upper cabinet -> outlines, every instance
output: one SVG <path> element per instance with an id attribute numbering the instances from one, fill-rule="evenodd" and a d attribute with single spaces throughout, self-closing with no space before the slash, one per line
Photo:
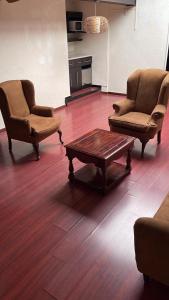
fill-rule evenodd
<path id="1" fill-rule="evenodd" d="M 82 37 L 81 34 L 84 33 L 83 26 L 83 14 L 82 12 L 72 11 L 68 11 L 66 12 L 67 28 L 68 38 L 68 42 L 81 41 L 82 41 Z"/>
<path id="2" fill-rule="evenodd" d="M 136 4 L 136 0 L 100 0 L 99 2 L 109 3 L 114 4 L 119 4 L 124 5 L 135 6 Z M 85 1 L 96 2 L 96 0 L 82 0 L 80 1 Z"/>

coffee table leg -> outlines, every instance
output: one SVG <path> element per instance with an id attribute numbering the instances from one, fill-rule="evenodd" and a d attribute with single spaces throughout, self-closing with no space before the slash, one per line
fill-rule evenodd
<path id="1" fill-rule="evenodd" d="M 126 171 L 127 169 L 130 173 L 131 169 L 131 149 L 129 149 L 127 154 L 126 167 Z"/>
<path id="2" fill-rule="evenodd" d="M 73 159 L 68 157 L 69 161 L 69 176 L 68 177 L 70 181 L 73 181 L 74 177 L 74 170 L 73 163 Z"/>
<path id="3" fill-rule="evenodd" d="M 106 166 L 105 166 L 101 168 L 102 172 L 102 183 L 103 193 L 107 192 L 106 191 L 107 182 L 106 173 Z"/>

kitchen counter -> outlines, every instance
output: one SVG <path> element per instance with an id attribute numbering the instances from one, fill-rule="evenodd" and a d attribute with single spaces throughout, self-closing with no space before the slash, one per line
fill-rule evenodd
<path id="1" fill-rule="evenodd" d="M 92 56 L 80 55 L 76 56 L 72 56 L 70 59 L 69 57 L 69 67 L 70 89 L 71 93 L 82 89 L 86 86 L 91 85 L 92 83 Z"/>
<path id="2" fill-rule="evenodd" d="M 68 58 L 70 60 L 83 58 L 87 57 L 91 57 L 93 55 L 80 55 L 76 56 L 72 56 Z"/>

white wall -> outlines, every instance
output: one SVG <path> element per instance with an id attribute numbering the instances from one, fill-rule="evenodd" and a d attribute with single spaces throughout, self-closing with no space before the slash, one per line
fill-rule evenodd
<path id="1" fill-rule="evenodd" d="M 67 39 L 65 17 L 65 0 L 21 0 L 18 2 L 10 4 L 3 0 L 0 3 L 0 82 L 12 79 L 29 79 L 33 81 L 35 85 L 36 100 L 39 105 L 46 105 L 56 107 L 63 105 L 65 97 L 70 95 L 69 84 L 68 61 Z M 4 127 L 4 124 L 0 115 L 0 128 Z"/>
<path id="2" fill-rule="evenodd" d="M 119 92 L 126 92 L 126 79 L 133 70 L 139 68 L 165 68 L 166 64 L 166 59 L 168 44 L 169 12 L 169 0 L 137 0 L 137 4 L 136 13 L 134 9 L 128 10 L 125 14 L 121 14 L 111 17 L 110 28 L 110 66 L 109 89 L 110 91 Z M 136 25 L 135 22 L 135 16 L 136 18 Z"/>
<path id="3" fill-rule="evenodd" d="M 64 104 L 64 98 L 70 94 L 67 55 L 67 38 L 65 22 L 65 0 L 21 0 L 15 3 L 9 4 L 4 0 L 1 0 L 0 6 L 0 82 L 5 80 L 25 78 L 33 81 L 35 85 L 37 103 L 57 107 Z M 77 54 L 93 55 L 93 83 L 102 85 L 104 90 L 122 93 L 126 91 L 126 81 L 128 76 L 134 69 L 138 68 L 153 67 L 164 68 L 166 59 L 167 47 L 167 38 L 169 19 L 169 4 L 168 0 L 137 0 L 137 21 L 135 27 L 135 8 L 127 10 L 120 6 L 101 3 L 97 5 L 97 14 L 105 16 L 110 20 L 110 47 L 107 49 L 108 33 L 97 35 L 84 35 L 84 40 L 73 44 L 72 47 Z M 84 17 L 94 14 L 94 3 L 76 0 L 67 0 L 68 9 L 72 8 L 76 10 L 82 10 L 84 13 Z M 4 126 L 0 115 L 0 129 Z M 109 80 L 108 77 L 108 65 L 109 67 Z"/>
<path id="4" fill-rule="evenodd" d="M 109 41 L 108 38 L 108 33 L 97 35 L 84 35 L 84 39 L 83 42 L 76 43 L 76 52 L 84 54 L 93 54 L 93 83 L 102 85 L 104 90 L 112 92 L 126 93 L 126 82 L 127 78 L 132 71 L 138 68 L 165 68 L 168 41 L 167 40 L 169 24 L 169 0 L 137 0 L 137 7 L 127 9 L 123 6 L 101 3 L 97 3 L 97 15 L 103 15 L 109 19 Z M 84 17 L 94 14 L 94 3 L 90 2 L 82 2 L 75 0 L 68 0 L 69 4 L 72 3 L 72 7 L 84 11 Z"/>

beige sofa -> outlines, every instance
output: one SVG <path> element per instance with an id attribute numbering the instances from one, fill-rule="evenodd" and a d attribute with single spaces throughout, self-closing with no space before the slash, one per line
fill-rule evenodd
<path id="1" fill-rule="evenodd" d="M 144 278 L 146 282 L 150 278 L 154 279 L 169 286 L 169 193 L 165 199 L 161 206 L 153 218 L 141 218 L 137 220 L 134 226 L 135 248 L 136 260 L 137 266 L 139 271 L 144 274 Z"/>

